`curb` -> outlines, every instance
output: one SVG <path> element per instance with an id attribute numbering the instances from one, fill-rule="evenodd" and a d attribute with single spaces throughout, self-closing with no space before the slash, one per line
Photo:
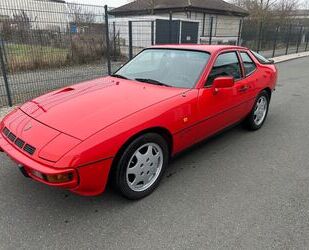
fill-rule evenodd
<path id="1" fill-rule="evenodd" d="M 272 58 L 275 62 L 277 64 L 279 63 L 288 61 L 297 59 L 309 56 L 309 52 L 307 52 L 309 51 L 295 54 L 286 55 Z"/>

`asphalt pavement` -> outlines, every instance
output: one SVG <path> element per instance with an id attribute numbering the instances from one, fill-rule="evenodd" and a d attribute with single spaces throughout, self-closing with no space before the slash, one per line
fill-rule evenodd
<path id="1" fill-rule="evenodd" d="M 256 132 L 248 132 L 238 126 L 185 152 L 172 161 L 159 188 L 151 196 L 136 202 L 129 201 L 110 190 L 100 197 L 80 197 L 67 191 L 51 188 L 25 178 L 19 172 L 15 164 L 1 153 L 0 160 L 0 249 L 229 249 L 309 249 L 309 243 L 309 79 L 309 57 L 278 64 L 280 77 L 277 89 L 273 96 L 268 119 L 262 129 Z"/>

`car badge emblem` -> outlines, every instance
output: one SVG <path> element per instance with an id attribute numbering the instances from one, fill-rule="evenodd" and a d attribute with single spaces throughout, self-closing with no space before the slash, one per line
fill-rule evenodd
<path id="1" fill-rule="evenodd" d="M 25 132 L 30 130 L 32 127 L 31 123 L 30 125 L 29 123 L 24 129 Z"/>

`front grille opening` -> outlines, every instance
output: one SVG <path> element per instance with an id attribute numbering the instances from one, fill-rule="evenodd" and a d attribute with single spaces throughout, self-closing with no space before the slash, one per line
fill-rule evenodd
<path id="1" fill-rule="evenodd" d="M 24 147 L 25 143 L 24 141 L 19 138 L 15 141 L 15 145 L 16 145 L 20 148 L 22 149 Z"/>
<path id="2" fill-rule="evenodd" d="M 3 129 L 3 134 L 6 136 L 8 136 L 10 132 L 6 127 Z"/>
<path id="3" fill-rule="evenodd" d="M 11 132 L 11 134 L 10 132 L 8 136 L 9 140 L 11 140 L 13 143 L 16 139 L 16 136 Z"/>
<path id="4" fill-rule="evenodd" d="M 36 148 L 28 144 L 26 144 L 26 142 L 21 139 L 16 137 L 10 130 L 5 127 L 3 130 L 3 134 L 18 147 L 29 154 L 32 155 L 35 153 L 36 149 Z"/>
<path id="5" fill-rule="evenodd" d="M 36 149 L 32 146 L 28 144 L 26 144 L 24 148 L 23 149 L 23 150 L 31 155 L 33 155 L 34 154 Z"/>

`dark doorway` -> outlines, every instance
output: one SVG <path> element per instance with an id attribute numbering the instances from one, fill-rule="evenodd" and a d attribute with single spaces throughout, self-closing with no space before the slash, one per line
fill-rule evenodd
<path id="1" fill-rule="evenodd" d="M 179 44 L 180 28 L 180 22 L 181 21 L 177 20 L 172 21 L 172 27 L 171 38 L 171 42 L 170 39 L 170 22 L 169 20 L 165 20 L 157 19 L 156 22 L 156 44 L 171 44 L 169 43 L 175 44 Z"/>
<path id="2" fill-rule="evenodd" d="M 197 22 L 192 22 L 182 21 L 181 36 L 181 43 L 197 44 L 198 42 L 198 35 L 199 23 Z"/>

